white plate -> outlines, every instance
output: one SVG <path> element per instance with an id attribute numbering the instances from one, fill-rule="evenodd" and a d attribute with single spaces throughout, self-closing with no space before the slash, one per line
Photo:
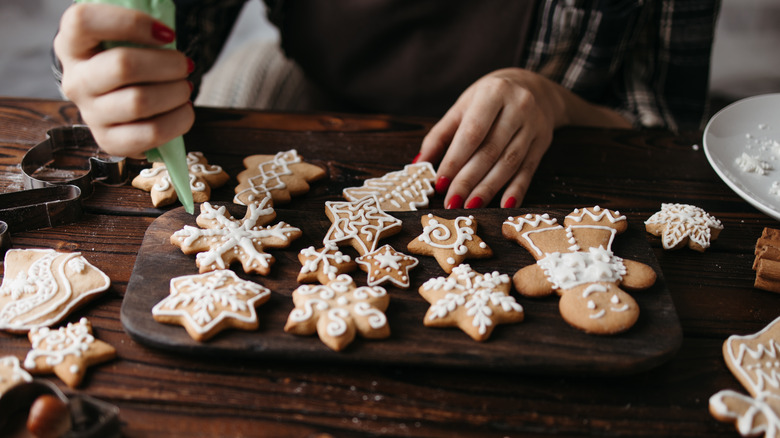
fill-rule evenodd
<path id="1" fill-rule="evenodd" d="M 743 99 L 724 108 L 711 118 L 704 130 L 703 141 L 705 153 L 712 167 L 728 186 L 744 199 L 762 212 L 780 221 L 780 196 L 770 193 L 773 182 L 780 181 L 780 94 L 768 94 Z M 772 167 L 764 174 L 744 171 L 736 161 L 743 153 L 763 161 Z"/>

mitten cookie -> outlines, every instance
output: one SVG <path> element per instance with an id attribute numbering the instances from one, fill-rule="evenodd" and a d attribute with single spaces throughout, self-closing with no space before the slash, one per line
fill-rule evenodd
<path id="1" fill-rule="evenodd" d="M 451 273 L 453 268 L 461 264 L 466 258 L 488 258 L 493 255 L 492 251 L 486 243 L 476 234 L 477 222 L 473 216 L 466 217 L 462 216 L 451 220 L 428 214 L 421 218 L 423 229 L 421 234 L 407 245 L 408 250 L 414 254 L 433 256 L 445 272 Z"/>
<path id="2" fill-rule="evenodd" d="M 691 205 L 674 203 L 663 203 L 660 211 L 654 214 L 645 222 L 646 230 L 653 235 L 662 237 L 662 244 L 664 249 L 671 250 L 681 248 L 687 244 L 690 249 L 702 252 L 710 246 L 711 242 L 717 238 L 723 227 L 721 222 L 700 208 Z"/>
<path id="3" fill-rule="evenodd" d="M 186 157 L 189 173 L 189 179 L 194 201 L 200 203 L 210 200 L 211 189 L 221 187 L 229 180 L 228 174 L 219 166 L 209 164 L 201 152 L 189 152 Z M 151 193 L 152 204 L 156 207 L 173 204 L 178 198 L 167 170 L 165 163 L 155 162 L 152 168 L 144 169 L 131 182 L 132 186 Z"/>
<path id="4" fill-rule="evenodd" d="M 244 159 L 245 170 L 239 173 L 237 179 L 239 183 L 235 190 L 234 202 L 243 205 L 261 202 L 268 194 L 272 197 L 274 205 L 289 202 L 293 196 L 299 196 L 309 191 L 309 183 L 323 178 L 326 174 L 324 170 L 318 166 L 304 162 L 295 149 L 271 155 L 255 155 L 249 156 Z"/>

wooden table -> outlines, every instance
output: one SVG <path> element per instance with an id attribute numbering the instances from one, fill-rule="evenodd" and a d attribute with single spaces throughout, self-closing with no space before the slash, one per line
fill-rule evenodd
<path id="1" fill-rule="evenodd" d="M 79 251 L 113 280 L 109 293 L 69 318 L 89 317 L 98 336 L 118 348 L 118 360 L 93 368 L 82 386 L 74 390 L 118 405 L 125 436 L 420 436 L 424 437 L 581 436 L 585 435 L 670 437 L 737 436 L 732 426 L 715 421 L 708 412 L 708 398 L 721 389 L 744 391 L 723 363 L 721 344 L 728 335 L 754 333 L 780 314 L 780 295 L 753 288 L 753 248 L 763 228 L 779 225 L 743 201 L 720 180 L 710 166 L 701 147 L 701 132 L 674 134 L 667 132 L 568 128 L 558 131 L 524 202 L 527 207 L 564 210 L 595 205 L 618 210 L 638 224 L 660 208 L 663 201 L 698 205 L 724 222 L 725 230 L 706 253 L 661 250 L 659 239 L 647 234 L 673 300 L 684 334 L 680 350 L 664 364 L 639 373 L 598 375 L 553 375 L 422 366 L 377 366 L 274 360 L 186 356 L 149 348 L 128 337 L 120 321 L 120 307 L 145 231 L 163 210 L 152 209 L 148 195 L 130 187 L 100 187 L 86 203 L 88 210 L 82 222 L 12 235 L 15 247 L 45 247 Z M 402 167 L 414 157 L 430 120 L 366 116 L 282 114 L 199 108 L 196 125 L 186 139 L 191 150 L 203 150 L 234 177 L 241 169 L 240 156 L 297 148 L 307 159 L 328 169 L 329 181 L 315 184 L 310 193 L 293 201 L 289 208 L 322 212 L 323 201 L 339 199 L 342 188 Z M 24 152 L 44 138 L 47 129 L 81 122 L 76 108 L 66 102 L 0 98 L 0 192 L 22 189 L 18 166 Z M 0 353 L 24 357 L 30 346 L 27 337 L 0 333 Z M 231 187 L 214 193 L 216 200 L 231 200 Z M 441 207 L 442 197 L 434 198 L 431 207 Z"/>

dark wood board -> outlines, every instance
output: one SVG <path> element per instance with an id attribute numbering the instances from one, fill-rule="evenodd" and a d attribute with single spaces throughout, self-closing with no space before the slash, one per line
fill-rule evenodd
<path id="1" fill-rule="evenodd" d="M 268 277 L 243 274 L 239 265 L 232 266 L 243 278 L 258 282 L 273 291 L 272 298 L 258 309 L 260 325 L 257 331 L 226 330 L 203 344 L 192 340 L 181 326 L 160 324 L 153 320 L 151 308 L 169 294 L 169 280 L 175 276 L 196 274 L 195 257 L 186 255 L 169 242 L 170 235 L 185 225 L 195 225 L 195 217 L 178 208 L 161 215 L 148 228 L 128 285 L 121 309 L 121 320 L 126 331 L 136 340 L 148 346 L 182 354 L 229 355 L 266 359 L 328 361 L 514 370 L 522 372 L 591 374 L 634 373 L 658 366 L 674 356 L 682 341 L 682 331 L 669 291 L 641 224 L 629 224 L 629 230 L 616 238 L 613 249 L 616 255 L 648 264 L 658 272 L 658 282 L 648 290 L 632 293 L 642 310 L 637 324 L 625 333 L 612 336 L 588 335 L 568 325 L 558 313 L 558 296 L 534 299 L 515 296 L 525 309 L 525 321 L 512 325 L 499 325 L 487 341 L 477 343 L 457 328 L 439 329 L 424 327 L 422 321 L 428 306 L 416 290 L 428 278 L 446 275 L 432 257 L 419 256 L 420 264 L 411 272 L 412 286 L 408 291 L 385 285 L 392 298 L 387 313 L 391 329 L 391 337 L 384 340 L 366 340 L 359 337 L 342 352 L 331 351 L 315 336 L 303 337 L 285 333 L 282 328 L 292 307 L 291 293 L 298 285 L 296 278 L 301 266 L 296 257 L 300 249 L 312 245 L 319 247 L 330 223 L 324 213 L 277 209 L 277 218 L 303 229 L 303 236 L 286 249 L 270 249 L 276 260 Z M 481 209 L 477 210 L 426 210 L 422 212 L 397 212 L 392 214 L 403 221 L 402 232 L 382 241 L 405 253 L 407 243 L 421 232 L 420 216 L 429 212 L 445 218 L 473 214 L 480 224 L 477 233 L 494 249 L 494 258 L 465 261 L 479 272 L 497 271 L 511 275 L 520 268 L 535 261 L 521 246 L 502 237 L 501 224 L 508 215 L 548 212 L 535 209 Z M 243 217 L 244 207 L 226 204 L 235 217 Z M 358 270 L 353 273 L 356 283 L 365 284 L 366 273 Z M 552 212 L 560 222 L 569 211 Z M 354 257 L 354 249 L 342 249 Z"/>

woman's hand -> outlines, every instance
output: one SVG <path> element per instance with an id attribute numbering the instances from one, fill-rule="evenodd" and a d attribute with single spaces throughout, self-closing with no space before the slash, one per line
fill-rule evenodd
<path id="1" fill-rule="evenodd" d="M 61 18 L 60 29 L 54 41 L 54 50 L 63 67 L 62 89 L 65 96 L 75 103 L 100 147 L 112 155 L 139 157 L 147 150 L 163 144 L 187 132 L 194 122 L 194 113 L 190 100 L 192 87 L 187 78 L 194 68 L 193 62 L 179 51 L 155 48 L 174 41 L 175 35 L 171 29 L 145 13 L 112 5 L 96 4 L 74 4 L 67 9 Z M 121 41 L 154 48 L 120 47 L 103 50 L 102 41 Z"/>
<path id="2" fill-rule="evenodd" d="M 444 204 L 446 208 L 478 208 L 486 205 L 505 187 L 500 203 L 501 207 L 510 208 L 520 205 L 528 189 L 533 175 L 552 140 L 554 128 L 570 124 L 601 126 L 630 127 L 627 121 L 609 109 L 589 104 L 561 86 L 535 73 L 516 67 L 493 72 L 481 78 L 466 90 L 438 123 L 434 126 L 423 140 L 420 153 L 415 160 L 436 162 L 441 159 L 438 169 L 436 187 L 437 193 L 446 194 Z"/>

